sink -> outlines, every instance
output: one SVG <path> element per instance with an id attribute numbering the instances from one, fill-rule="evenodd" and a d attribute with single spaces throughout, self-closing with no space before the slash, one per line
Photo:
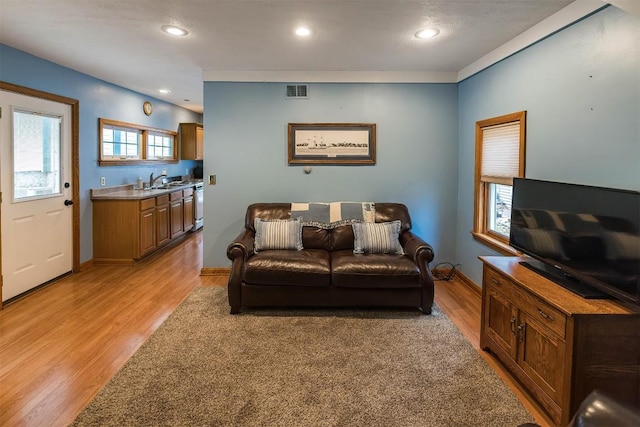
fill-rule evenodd
<path id="1" fill-rule="evenodd" d="M 180 186 L 184 186 L 188 184 L 181 181 L 173 181 L 171 182 L 164 183 L 161 185 L 155 185 L 151 187 L 145 186 L 142 190 L 138 189 L 137 190 L 143 191 L 160 190 L 164 190 L 174 188 Z"/>

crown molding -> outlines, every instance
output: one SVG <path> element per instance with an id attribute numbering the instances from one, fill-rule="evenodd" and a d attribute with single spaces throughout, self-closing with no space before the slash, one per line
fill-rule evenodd
<path id="1" fill-rule="evenodd" d="M 294 82 L 317 83 L 455 83 L 457 78 L 457 71 L 440 72 L 426 71 L 215 71 L 211 70 L 203 72 L 204 81 L 235 82 Z"/>

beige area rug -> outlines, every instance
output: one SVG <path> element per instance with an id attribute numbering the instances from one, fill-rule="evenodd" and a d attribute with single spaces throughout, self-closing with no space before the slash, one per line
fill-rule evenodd
<path id="1" fill-rule="evenodd" d="M 202 287 L 195 290 L 151 337 L 74 421 L 76 426 L 447 426 L 512 426 L 533 421 L 532 417 L 437 306 L 429 317 L 413 311 L 311 310 L 249 310 L 230 316 L 225 287 Z"/>

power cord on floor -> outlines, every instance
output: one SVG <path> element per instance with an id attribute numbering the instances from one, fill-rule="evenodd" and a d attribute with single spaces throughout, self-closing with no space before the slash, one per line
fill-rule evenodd
<path id="1" fill-rule="evenodd" d="M 460 263 L 456 264 L 455 265 L 449 262 L 442 262 L 435 265 L 432 270 L 432 274 L 435 280 L 439 280 L 448 281 L 452 280 L 455 276 L 457 267 L 461 265 Z M 449 268 L 441 268 L 444 266 Z"/>

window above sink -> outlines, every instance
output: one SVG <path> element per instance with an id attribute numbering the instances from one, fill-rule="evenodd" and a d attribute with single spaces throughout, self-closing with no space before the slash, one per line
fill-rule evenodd
<path id="1" fill-rule="evenodd" d="M 178 163 L 177 132 L 107 119 L 99 118 L 99 157 L 98 162 L 100 166 L 115 165 Z"/>

